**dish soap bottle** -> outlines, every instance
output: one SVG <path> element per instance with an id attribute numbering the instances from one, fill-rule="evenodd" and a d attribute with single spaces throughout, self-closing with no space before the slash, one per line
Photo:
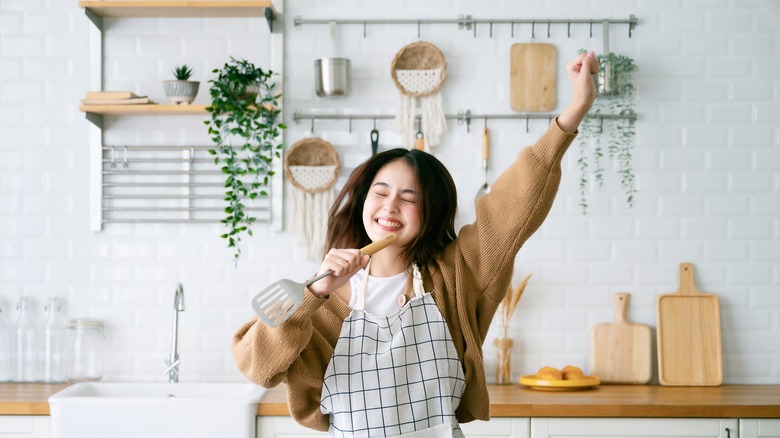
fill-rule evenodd
<path id="1" fill-rule="evenodd" d="M 19 314 L 15 327 L 14 339 L 15 349 L 15 376 L 14 381 L 19 382 L 36 382 L 38 375 L 37 351 L 38 343 L 37 339 L 38 333 L 28 309 L 28 301 L 27 297 L 21 296 L 18 302 L 17 307 Z"/>
<path id="2" fill-rule="evenodd" d="M 65 368 L 65 358 L 66 324 L 61 311 L 61 302 L 59 298 L 50 296 L 45 305 L 46 318 L 43 333 L 43 361 L 42 381 L 49 383 L 60 383 L 66 381 Z"/>

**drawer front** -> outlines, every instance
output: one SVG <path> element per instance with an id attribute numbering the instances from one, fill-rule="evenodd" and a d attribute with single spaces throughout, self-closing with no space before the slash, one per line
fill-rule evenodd
<path id="1" fill-rule="evenodd" d="M 736 438 L 738 422 L 736 419 L 645 419 L 631 418 L 627 419 L 617 418 L 533 418 L 531 422 L 531 438 L 571 438 L 596 437 L 600 438 L 619 437 L 646 437 L 650 436 L 660 438 L 664 437 L 675 438 L 689 437 L 704 438 Z"/>
<path id="2" fill-rule="evenodd" d="M 8 416 L 0 416 L 0 434 L 32 434 L 34 430 L 33 421 L 33 416 L 22 416 L 10 415 Z"/>

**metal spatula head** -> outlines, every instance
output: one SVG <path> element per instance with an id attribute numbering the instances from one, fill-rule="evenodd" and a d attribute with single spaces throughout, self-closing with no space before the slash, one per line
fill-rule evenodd
<path id="1" fill-rule="evenodd" d="M 304 301 L 304 292 L 305 288 L 317 281 L 331 274 L 333 271 L 328 271 L 303 283 L 299 283 L 288 279 L 283 279 L 275 282 L 259 293 L 253 299 L 251 304 L 259 319 L 271 327 L 276 327 L 288 319 Z M 360 253 L 364 255 L 371 255 L 386 247 L 395 240 L 396 235 L 392 233 L 360 249 Z"/>

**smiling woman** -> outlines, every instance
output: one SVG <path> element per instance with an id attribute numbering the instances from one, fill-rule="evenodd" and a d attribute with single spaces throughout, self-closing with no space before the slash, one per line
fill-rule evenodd
<path id="1" fill-rule="evenodd" d="M 238 366 L 250 380 L 269 388 L 283 381 L 287 382 L 290 413 L 302 424 L 318 430 L 328 430 L 331 436 L 398 436 L 463 437 L 460 422 L 489 418 L 489 404 L 481 343 L 511 281 L 515 256 L 524 242 L 538 229 L 550 209 L 561 177 L 561 159 L 596 95 L 591 71 L 598 68 L 593 52 L 576 57 L 567 68 L 575 90 L 572 102 L 534 145 L 523 150 L 516 161 L 496 181 L 493 188 L 476 202 L 476 221 L 455 234 L 456 191 L 452 176 L 436 157 L 420 150 L 393 149 L 373 156 L 353 171 L 330 212 L 325 255 L 317 273 L 333 273 L 306 288 L 303 302 L 290 318 L 273 328 L 253 319 L 239 329 L 233 338 L 233 352 Z M 370 258 L 355 248 L 393 232 L 398 239 Z"/>

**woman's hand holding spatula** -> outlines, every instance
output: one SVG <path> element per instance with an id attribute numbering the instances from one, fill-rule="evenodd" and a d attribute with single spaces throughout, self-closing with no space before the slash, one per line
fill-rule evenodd
<path id="1" fill-rule="evenodd" d="M 304 301 L 304 289 L 308 288 L 311 293 L 320 297 L 325 296 L 342 285 L 361 268 L 367 264 L 369 256 L 386 247 L 395 240 L 396 235 L 392 233 L 358 250 L 331 250 L 326 257 L 320 269 L 321 273 L 304 283 L 299 283 L 286 279 L 279 280 L 267 287 L 253 298 L 251 304 L 257 316 L 267 325 L 271 327 L 276 327 L 288 319 Z"/>
<path id="2" fill-rule="evenodd" d="M 385 237 L 374 242 L 360 249 L 331 249 L 324 258 L 320 268 L 323 273 L 328 272 L 332 272 L 320 280 L 308 286 L 308 290 L 313 294 L 317 296 L 327 296 L 334 290 L 338 289 L 345 283 L 359 270 L 366 267 L 371 255 L 387 246 L 395 240 L 396 235 L 393 232 Z"/>

